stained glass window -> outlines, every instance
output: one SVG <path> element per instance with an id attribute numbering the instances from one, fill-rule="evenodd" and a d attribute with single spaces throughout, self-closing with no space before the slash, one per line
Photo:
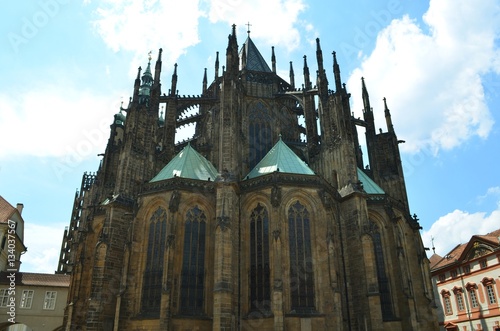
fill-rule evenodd
<path id="1" fill-rule="evenodd" d="M 314 311 L 314 279 L 311 244 L 310 225 L 309 213 L 305 207 L 298 201 L 290 207 L 288 211 L 289 237 L 290 263 L 291 309 L 297 313 L 309 313 Z"/>
<path id="2" fill-rule="evenodd" d="M 370 221 L 370 229 L 372 237 L 374 247 L 375 259 L 378 283 L 379 286 L 380 300 L 382 312 L 382 316 L 384 320 L 389 320 L 393 318 L 393 312 L 392 303 L 389 280 L 387 276 L 385 265 L 385 260 L 381 236 L 378 226 L 374 221 Z"/>
<path id="3" fill-rule="evenodd" d="M 252 212 L 250 218 L 250 306 L 251 310 L 265 311 L 270 309 L 270 277 L 269 254 L 269 224 L 267 211 L 262 205 L 258 204 L 256 208 Z"/>
<path id="4" fill-rule="evenodd" d="M 204 290 L 204 273 L 205 251 L 205 239 L 206 217 L 203 211 L 197 207 L 195 207 L 187 212 L 186 217 L 184 239 L 183 256 L 181 276 L 180 313 L 187 315 L 199 315 L 203 313 Z"/>
<path id="5" fill-rule="evenodd" d="M 166 234 L 166 225 L 167 214 L 165 209 L 159 207 L 152 216 L 149 223 L 147 257 L 146 265 L 143 282 L 142 303 L 142 310 L 145 315 L 156 317 L 159 316 L 161 303 L 161 296 L 163 269 L 163 265 Z"/>
<path id="6" fill-rule="evenodd" d="M 271 125 L 271 118 L 268 113 L 268 111 L 262 102 L 258 102 L 250 109 L 249 118 L 249 168 L 253 169 L 257 164 L 269 151 L 273 145 Z"/>

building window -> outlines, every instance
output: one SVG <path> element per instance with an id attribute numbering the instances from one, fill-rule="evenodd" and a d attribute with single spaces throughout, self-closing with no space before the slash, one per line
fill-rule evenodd
<path id="1" fill-rule="evenodd" d="M 250 306 L 251 310 L 266 311 L 270 311 L 270 276 L 269 253 L 269 224 L 267 211 L 262 205 L 258 204 L 256 208 L 252 212 L 250 219 Z"/>
<path id="2" fill-rule="evenodd" d="M 443 274 L 439 274 L 439 281 L 445 281 L 446 277 L 445 273 L 441 273 Z"/>
<path id="3" fill-rule="evenodd" d="M 463 298 L 463 295 L 461 291 L 459 291 L 455 293 L 455 297 L 456 296 L 458 310 L 461 311 L 465 310 Z"/>
<path id="4" fill-rule="evenodd" d="M 267 110 L 262 102 L 258 102 L 250 109 L 249 116 L 249 155 L 248 159 L 249 165 L 249 169 L 253 169 L 257 164 L 269 151 L 273 145 L 271 125 L 272 122 Z"/>
<path id="5" fill-rule="evenodd" d="M 452 310 L 451 303 L 449 296 L 445 296 L 443 299 L 444 301 L 444 303 L 446 315 L 450 315 L 452 314 Z"/>
<path id="6" fill-rule="evenodd" d="M 45 296 L 43 307 L 43 309 L 49 310 L 53 310 L 55 309 L 57 293 L 56 291 L 46 291 Z"/>
<path id="7" fill-rule="evenodd" d="M 465 274 L 469 274 L 470 272 L 470 265 L 466 265 L 464 266 L 463 267 L 463 271 Z"/>
<path id="8" fill-rule="evenodd" d="M 487 261 L 488 260 L 484 259 L 479 262 L 480 264 L 481 269 L 483 269 L 487 268 Z"/>
<path id="9" fill-rule="evenodd" d="M 477 286 L 474 284 L 468 283 L 466 286 L 467 290 L 469 294 L 469 298 L 471 303 L 471 307 L 474 308 L 478 308 L 479 306 L 476 291 Z"/>
<path id="10" fill-rule="evenodd" d="M 160 312 L 164 256 L 167 221 L 167 213 L 164 208 L 158 207 L 151 217 L 149 224 L 147 255 L 146 265 L 144 273 L 142 296 L 142 310 L 143 314 L 154 317 L 159 316 Z"/>
<path id="11" fill-rule="evenodd" d="M 34 293 L 34 291 L 32 290 L 23 290 L 21 298 L 20 307 L 20 308 L 31 309 Z"/>
<path id="12" fill-rule="evenodd" d="M 196 207 L 187 212 L 185 225 L 182 268 L 181 275 L 181 284 L 180 311 L 186 315 L 199 315 L 203 313 L 204 287 L 204 273 L 205 251 L 205 239 L 206 217 L 203 211 Z"/>
<path id="13" fill-rule="evenodd" d="M 8 289 L 1 289 L 0 292 L 0 307 L 7 307 L 9 300 L 9 298 Z"/>
<path id="14" fill-rule="evenodd" d="M 290 261 L 290 276 L 291 298 L 291 310 L 297 313 L 309 313 L 314 311 L 314 301 L 315 297 L 314 292 L 314 278 L 312 258 L 309 211 L 298 201 L 290 207 L 288 211 L 289 239 Z"/>
<path id="15" fill-rule="evenodd" d="M 496 303 L 496 298 L 493 286 L 492 284 L 487 284 L 486 287 L 489 303 L 491 305 Z"/>
<path id="16" fill-rule="evenodd" d="M 446 315 L 450 315 L 453 313 L 452 308 L 450 297 L 450 292 L 445 290 L 444 289 L 441 293 L 441 294 L 443 298 L 443 304 L 444 310 Z"/>
<path id="17" fill-rule="evenodd" d="M 452 270 L 451 272 L 451 276 L 452 278 L 456 278 L 457 276 L 457 270 Z"/>
<path id="18" fill-rule="evenodd" d="M 370 230 L 373 242 L 377 275 L 378 283 L 379 287 L 380 299 L 383 320 L 390 320 L 394 317 L 393 314 L 392 301 L 391 297 L 390 286 L 385 267 L 385 260 L 381 236 L 380 231 L 378 225 L 374 222 L 370 220 Z"/>

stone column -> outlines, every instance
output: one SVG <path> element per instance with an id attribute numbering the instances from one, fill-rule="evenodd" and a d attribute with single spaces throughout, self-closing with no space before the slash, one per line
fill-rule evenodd
<path id="1" fill-rule="evenodd" d="M 221 183 L 217 189 L 217 213 L 215 229 L 214 280 L 213 324 L 213 331 L 229 331 L 234 329 L 235 321 L 233 307 L 233 294 L 235 286 L 238 281 L 236 278 L 238 273 L 233 270 L 234 265 L 233 260 L 237 255 L 234 254 L 234 240 L 233 236 L 237 234 L 237 221 L 239 217 L 238 199 L 235 185 L 228 183 Z"/>

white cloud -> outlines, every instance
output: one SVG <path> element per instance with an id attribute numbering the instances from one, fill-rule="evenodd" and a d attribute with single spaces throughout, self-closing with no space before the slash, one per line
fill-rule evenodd
<path id="1" fill-rule="evenodd" d="M 219 22 L 226 22 L 229 24 L 238 24 L 240 22 L 250 22 L 251 37 L 265 40 L 268 44 L 278 46 L 283 46 L 289 51 L 296 49 L 300 43 L 300 34 L 298 26 L 309 32 L 314 30 L 313 26 L 310 22 L 306 22 L 299 20 L 299 14 L 307 8 L 304 0 L 257 0 L 253 1 L 235 0 L 210 0 L 211 5 L 208 14 L 209 19 L 212 23 Z M 246 31 L 248 27 L 241 25 L 239 28 Z"/>
<path id="2" fill-rule="evenodd" d="M 364 76 L 370 95 L 371 105 L 375 110 L 375 120 L 377 126 L 385 127 L 382 98 L 386 96 L 398 137 L 408 142 L 401 149 L 408 151 L 417 151 L 423 148 L 430 148 L 434 150 L 454 148 L 474 136 L 487 137 L 493 125 L 493 120 L 485 101 L 483 84 L 481 75 L 488 72 L 500 73 L 500 68 L 498 58 L 500 51 L 494 40 L 500 36 L 500 4 L 495 0 L 484 0 L 473 2 L 465 0 L 431 0 L 429 8 L 423 19 L 428 32 L 407 16 L 392 21 L 378 36 L 375 48 L 372 53 L 364 57 L 361 67 L 355 70 L 347 82 L 353 97 L 353 111 L 359 114 L 362 108 L 361 87 L 360 77 Z"/>
<path id="3" fill-rule="evenodd" d="M 169 64 L 174 63 L 187 48 L 198 43 L 198 20 L 203 14 L 199 9 L 199 2 L 195 0 L 176 1 L 174 6 L 173 1 L 145 0 L 128 0 L 124 1 L 108 0 L 102 2 L 96 12 L 98 18 L 93 22 L 96 29 L 107 45 L 115 51 L 124 50 L 133 52 L 135 56 L 133 63 L 142 63 L 149 49 L 156 53 L 159 48 L 163 48 L 162 60 Z"/>
<path id="4" fill-rule="evenodd" d="M 17 95 L 0 93 L 0 158 L 24 155 L 65 157 L 71 155 L 74 160 L 86 158 L 103 151 L 109 136 L 109 126 L 113 120 L 113 115 L 119 111 L 119 103 L 115 95 L 105 96 L 100 96 L 90 91 L 80 90 L 66 86 L 62 94 L 60 86 L 48 85 L 41 88 L 32 88 L 24 93 Z"/>
<path id="5" fill-rule="evenodd" d="M 188 0 L 175 2 L 175 7 L 171 1 L 147 0 L 129 0 L 123 1 L 105 0 L 96 11 L 97 18 L 93 22 L 97 31 L 107 45 L 115 51 L 124 50 L 133 52 L 135 56 L 133 63 L 141 63 L 149 50 L 156 52 L 159 48 L 163 48 L 163 60 L 169 65 L 173 64 L 189 47 L 196 45 L 199 41 L 199 19 L 206 16 L 211 23 L 223 22 L 229 25 L 237 24 L 240 31 L 246 31 L 245 22 L 250 21 L 252 36 L 265 40 L 268 44 L 285 46 L 289 50 L 295 49 L 300 44 L 300 35 L 296 26 L 298 25 L 309 31 L 313 31 L 313 26 L 309 23 L 300 21 L 298 16 L 305 8 L 304 0 L 259 0 L 251 2 L 240 0 Z"/>
<path id="6" fill-rule="evenodd" d="M 468 242 L 473 235 L 483 235 L 500 228 L 500 208 L 488 214 L 484 212 L 469 213 L 458 209 L 439 218 L 431 227 L 428 231 L 422 231 L 422 238 L 425 247 L 432 247 L 431 238 L 434 238 L 434 244 L 437 254 L 443 256 L 450 252 L 456 245 Z"/>
<path id="7" fill-rule="evenodd" d="M 60 224 L 55 224 L 48 226 L 30 223 L 25 223 L 25 235 L 24 242 L 28 249 L 26 253 L 21 256 L 21 266 L 20 270 L 24 272 L 54 273 L 57 269 L 61 245 L 64 233 L 64 225 Z"/>

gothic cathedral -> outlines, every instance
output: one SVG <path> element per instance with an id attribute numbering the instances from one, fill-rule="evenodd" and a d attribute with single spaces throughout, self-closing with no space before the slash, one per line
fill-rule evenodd
<path id="1" fill-rule="evenodd" d="M 398 144 L 389 109 L 384 101 L 387 131 L 377 133 L 365 81 L 361 82 L 364 107 L 364 119 L 352 117 L 350 106 L 350 96 L 341 80 L 339 65 L 333 52 L 333 89 L 329 87 L 319 38 L 316 42 L 317 78 L 312 82 L 306 55 L 303 61 L 303 84 L 297 88 L 291 61 L 288 82 L 277 75 L 273 47 L 270 67 L 250 37 L 239 48 L 234 25 L 228 40 L 225 63 L 220 70 L 218 51 L 212 83 L 204 71 L 201 95 L 181 96 L 177 90 L 177 64 L 174 69 L 167 94 L 161 91 L 161 48 L 153 70 L 150 61 L 142 74 L 139 67 L 131 101 L 114 116 L 106 149 L 97 173 L 84 173 L 80 190 L 76 192 L 70 225 L 64 235 L 58 272 L 72 274 L 64 324 L 67 330 L 271 330 L 438 330 L 428 260 L 420 237 L 418 220 L 410 214 Z M 176 129 L 190 123 L 195 125 L 194 136 L 176 144 Z M 359 125 L 365 129 L 369 166 L 364 165 L 357 132 Z"/>

